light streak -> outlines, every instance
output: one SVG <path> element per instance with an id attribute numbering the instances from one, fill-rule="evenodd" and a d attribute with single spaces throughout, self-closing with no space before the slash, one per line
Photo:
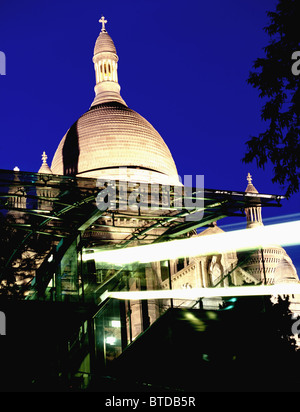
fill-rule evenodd
<path id="1" fill-rule="evenodd" d="M 272 285 L 248 286 L 235 286 L 229 287 L 207 288 L 184 289 L 168 290 L 159 290 L 137 291 L 127 291 L 111 292 L 107 291 L 100 297 L 103 302 L 106 298 L 111 298 L 125 300 L 137 300 L 160 299 L 178 299 L 197 300 L 201 298 L 223 297 L 262 296 L 271 295 L 269 296 L 300 294 L 300 283 L 282 283 L 284 284 Z"/>
<path id="2" fill-rule="evenodd" d="M 212 235 L 198 236 L 180 240 L 173 240 L 168 242 L 104 251 L 95 249 L 93 253 L 83 253 L 83 261 L 93 259 L 97 262 L 109 263 L 115 265 L 124 265 L 132 263 L 147 263 L 151 262 L 175 259 L 186 256 L 192 257 L 196 256 L 218 254 L 234 251 L 252 250 L 269 247 L 276 245 L 284 246 L 288 246 L 300 244 L 300 220 L 289 222 L 266 226 L 262 226 L 229 232 L 220 233 Z"/>

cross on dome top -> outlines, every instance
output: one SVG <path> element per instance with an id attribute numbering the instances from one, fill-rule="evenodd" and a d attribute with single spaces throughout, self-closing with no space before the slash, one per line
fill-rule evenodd
<path id="1" fill-rule="evenodd" d="M 104 18 L 103 14 L 101 18 L 99 21 L 102 25 L 101 33 L 102 32 L 106 32 L 105 25 L 107 22 L 108 21 Z"/>
<path id="2" fill-rule="evenodd" d="M 250 173 L 248 173 L 247 178 L 248 183 L 251 184 L 252 184 L 252 177 Z"/>

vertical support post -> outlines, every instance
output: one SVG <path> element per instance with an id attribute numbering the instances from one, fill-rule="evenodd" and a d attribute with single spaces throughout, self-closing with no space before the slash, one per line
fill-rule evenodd
<path id="1" fill-rule="evenodd" d="M 62 293 L 61 276 L 61 268 L 60 264 L 59 264 L 55 273 L 55 291 L 56 301 L 61 301 L 62 299 Z"/>
<path id="2" fill-rule="evenodd" d="M 129 299 L 127 302 L 127 309 L 128 321 L 129 337 L 129 342 L 132 343 L 132 328 L 131 311 L 131 307 Z"/>
<path id="3" fill-rule="evenodd" d="M 143 300 L 141 301 L 142 313 L 142 323 L 143 331 L 145 331 L 150 325 L 148 310 L 148 302 L 147 300 Z"/>
<path id="4" fill-rule="evenodd" d="M 149 313 L 148 308 L 148 301 L 146 300 L 141 300 L 140 302 L 141 306 L 142 324 L 142 331 L 145 331 L 150 325 Z M 140 276 L 140 290 L 147 290 L 146 274 L 145 267 L 141 268 L 139 268 Z"/>
<path id="5" fill-rule="evenodd" d="M 79 241 L 77 247 L 77 254 L 79 257 L 80 258 L 78 264 L 78 283 L 80 279 L 81 284 L 82 294 L 82 299 L 83 303 L 85 299 L 84 292 L 84 286 L 83 271 L 83 267 L 82 250 L 81 233 L 79 233 Z"/>
<path id="6" fill-rule="evenodd" d="M 169 283 L 169 289 L 172 290 L 172 282 L 171 275 L 170 260 L 168 260 L 168 267 Z M 170 301 L 170 307 L 173 308 L 173 298 L 171 298 Z"/>
<path id="7" fill-rule="evenodd" d="M 125 302 L 121 300 L 120 301 L 119 303 L 120 307 L 120 313 L 121 331 L 121 343 L 122 351 L 127 347 L 128 343 L 127 335 L 126 320 L 126 309 Z"/>
<path id="8" fill-rule="evenodd" d="M 128 315 L 128 326 L 129 338 L 129 342 L 132 343 L 132 328 L 131 313 L 131 309 L 130 300 L 128 300 L 127 303 L 127 308 L 126 307 L 126 301 L 125 304 L 125 310 L 127 309 L 127 310 L 125 313 L 125 324 L 126 326 L 127 317 Z M 129 292 L 130 289 L 129 282 L 129 274 L 127 271 L 126 276 L 126 288 Z"/>
<path id="9" fill-rule="evenodd" d="M 95 341 L 94 318 L 90 318 L 92 319 L 88 319 L 87 324 L 88 341 L 90 358 L 90 371 L 92 378 L 92 380 L 95 376 L 97 371 L 96 362 L 96 350 Z"/>
<path id="10" fill-rule="evenodd" d="M 264 281 L 265 286 L 267 283 L 265 268 L 264 257 L 263 248 L 261 248 L 262 263 L 263 269 Z"/>

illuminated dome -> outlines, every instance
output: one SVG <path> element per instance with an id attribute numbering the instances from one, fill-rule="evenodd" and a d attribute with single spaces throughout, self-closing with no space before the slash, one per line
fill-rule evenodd
<path id="1" fill-rule="evenodd" d="M 279 263 L 276 268 L 275 273 L 275 279 L 276 283 L 285 283 L 298 281 L 298 278 L 296 269 L 291 259 L 284 250 L 283 255 Z"/>
<path id="2" fill-rule="evenodd" d="M 176 167 L 169 150 L 158 132 L 140 114 L 117 102 L 109 102 L 95 106 L 77 120 L 64 137 L 60 143 L 54 157 L 51 168 L 52 172 L 56 174 L 75 175 L 90 177 L 98 177 L 109 172 L 107 169 L 112 169 L 120 167 L 135 168 L 140 168 L 142 173 L 148 171 L 159 178 L 159 173 L 174 178 L 178 177 Z"/>
<path id="3" fill-rule="evenodd" d="M 282 247 L 278 245 L 273 245 L 253 252 L 247 262 L 243 265 L 243 269 L 251 275 L 257 280 L 265 284 L 276 284 L 288 281 L 298 282 L 298 278 L 296 270 L 290 258 Z"/>
<path id="4" fill-rule="evenodd" d="M 177 170 L 171 154 L 163 139 L 150 123 L 139 114 L 127 107 L 120 94 L 120 86 L 118 82 L 117 69 L 118 58 L 114 44 L 105 29 L 106 20 L 101 17 L 102 28 L 95 45 L 93 59 L 96 77 L 95 98 L 89 111 L 82 115 L 71 127 L 61 141 L 57 149 L 52 162 L 51 169 L 54 174 L 75 175 L 86 177 L 103 178 L 139 181 L 168 184 L 179 184 Z"/>
<path id="5" fill-rule="evenodd" d="M 94 55 L 97 55 L 98 53 L 107 52 L 113 53 L 117 55 L 116 49 L 113 41 L 109 35 L 106 31 L 101 31 L 96 41 L 94 49 Z"/>

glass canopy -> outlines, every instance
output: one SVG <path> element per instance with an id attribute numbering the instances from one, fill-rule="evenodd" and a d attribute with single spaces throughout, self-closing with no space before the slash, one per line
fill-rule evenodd
<path id="1" fill-rule="evenodd" d="M 227 216 L 243 216 L 246 207 L 279 207 L 282 196 L 263 194 L 253 194 L 235 191 L 176 186 L 153 185 L 142 183 L 114 182 L 85 178 L 71 177 L 15 171 L 0 170 L 1 244 L 0 270 L 2 293 L 41 299 L 47 295 L 47 299 L 90 299 L 100 289 L 110 281 L 123 278 L 124 271 L 140 271 L 132 266 L 113 267 L 106 264 L 95 264 L 95 260 L 86 256 L 96 250 L 121 249 L 133 246 L 166 242 L 172 240 L 186 238 L 196 233 L 197 229 L 206 227 Z M 167 263 L 162 262 L 160 271 L 164 281 L 167 277 Z"/>
<path id="2" fill-rule="evenodd" d="M 226 217 L 245 217 L 245 208 L 281 206 L 282 196 L 179 186 L 152 185 L 143 183 L 118 182 L 15 171 L 0 170 L 0 294 L 13 298 L 54 302 L 69 302 L 92 307 L 92 326 L 89 330 L 94 336 L 91 346 L 97 353 L 90 352 L 91 363 L 108 364 L 170 308 L 202 308 L 213 310 L 230 307 L 234 298 L 226 299 L 215 297 L 209 300 L 193 294 L 184 298 L 182 294 L 198 287 L 208 289 L 239 285 L 238 274 L 246 283 L 258 285 L 258 281 L 251 274 L 251 264 L 249 271 L 244 270 L 250 260 L 263 262 L 264 257 L 259 249 L 247 250 L 237 258 L 236 251 L 218 249 L 211 255 L 198 258 L 190 243 L 172 258 L 171 247 L 175 242 L 195 240 L 207 246 L 209 242 L 202 233 L 208 230 L 216 231 L 216 222 Z M 128 258 L 137 248 L 150 246 L 159 251 L 167 250 L 166 258 Z M 181 293 L 177 298 L 171 295 L 142 298 L 116 298 L 114 294 L 131 292 L 168 292 L 177 290 Z M 119 260 L 103 259 L 103 253 L 117 253 Z M 91 365 L 83 375 L 90 376 Z M 86 326 L 83 322 L 82 333 L 86 335 Z M 201 270 L 205 276 L 200 276 Z"/>

